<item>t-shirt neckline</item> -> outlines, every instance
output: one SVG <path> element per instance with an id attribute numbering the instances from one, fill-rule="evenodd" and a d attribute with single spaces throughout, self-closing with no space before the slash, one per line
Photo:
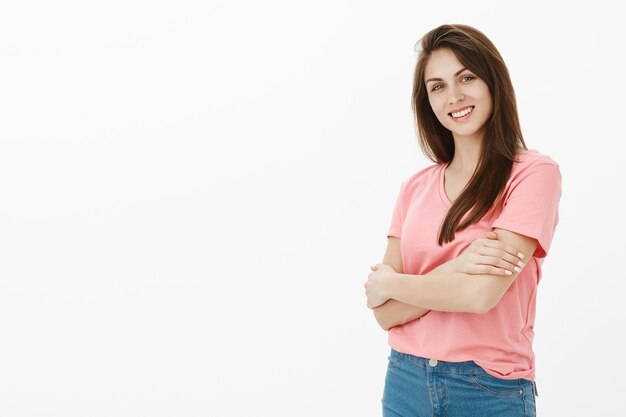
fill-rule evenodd
<path id="1" fill-rule="evenodd" d="M 447 196 L 445 192 L 444 182 L 445 180 L 445 170 L 450 163 L 451 162 L 446 162 L 442 164 L 441 165 L 439 175 L 439 194 L 442 201 L 445 207 L 449 207 L 453 204 L 452 203 Z"/>
<path id="2" fill-rule="evenodd" d="M 439 176 L 439 195 L 441 200 L 446 208 L 450 208 L 453 203 L 449 199 L 445 191 L 445 183 L 444 185 L 445 177 L 445 169 L 447 168 L 451 161 L 440 164 Z M 521 156 L 526 155 L 530 152 L 537 152 L 537 149 L 528 149 L 516 155 L 516 158 Z"/>

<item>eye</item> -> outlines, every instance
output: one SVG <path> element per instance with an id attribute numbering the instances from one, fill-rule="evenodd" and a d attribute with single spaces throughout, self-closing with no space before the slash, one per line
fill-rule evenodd
<path id="1" fill-rule="evenodd" d="M 437 91 L 441 89 L 436 87 L 443 86 L 440 84 L 435 84 L 431 90 L 432 91 Z M 462 80 L 468 79 L 471 80 L 475 79 L 476 77 L 469 75 L 467 75 L 463 77 Z"/>

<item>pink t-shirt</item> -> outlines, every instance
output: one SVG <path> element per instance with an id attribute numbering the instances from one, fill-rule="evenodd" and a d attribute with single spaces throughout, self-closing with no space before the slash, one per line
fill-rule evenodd
<path id="1" fill-rule="evenodd" d="M 446 312 L 432 310 L 420 318 L 388 330 L 388 343 L 394 350 L 427 358 L 456 362 L 473 360 L 488 373 L 502 379 L 526 378 L 532 381 L 536 377 L 533 345 L 537 287 L 541 277 L 541 267 L 549 249 L 558 220 L 558 207 L 561 194 L 561 176 L 558 164 L 549 157 L 531 149 L 518 155 L 513 165 L 511 175 L 506 185 L 504 200 L 491 216 L 486 216 L 479 222 L 456 234 L 454 240 L 439 247 L 437 241 L 439 228 L 451 204 L 444 190 L 444 173 L 447 163 L 434 164 L 411 175 L 401 186 L 387 235 L 400 238 L 404 274 L 424 275 L 441 264 L 459 255 L 478 237 L 483 237 L 494 228 L 501 228 L 537 239 L 539 243 L 534 253 L 497 305 L 485 314 Z"/>

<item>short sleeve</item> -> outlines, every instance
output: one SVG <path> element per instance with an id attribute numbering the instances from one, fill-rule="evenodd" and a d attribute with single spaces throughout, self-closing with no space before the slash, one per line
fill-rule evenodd
<path id="1" fill-rule="evenodd" d="M 404 194 L 406 182 L 403 182 L 400 187 L 400 190 L 397 196 L 394 208 L 393 209 L 390 225 L 387 232 L 387 238 L 394 237 L 401 238 L 403 222 L 404 222 L 406 206 L 405 205 L 405 198 Z"/>
<path id="2" fill-rule="evenodd" d="M 492 224 L 492 228 L 501 228 L 537 239 L 538 245 L 533 255 L 537 258 L 543 258 L 547 255 L 558 221 L 558 208 L 561 195 L 561 174 L 558 164 L 544 163 L 529 168 L 517 178 L 511 182 L 508 193 L 505 197 L 501 213 Z"/>

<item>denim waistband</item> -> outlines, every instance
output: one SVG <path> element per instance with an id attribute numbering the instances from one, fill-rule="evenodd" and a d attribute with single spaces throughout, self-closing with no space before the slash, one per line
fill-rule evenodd
<path id="1" fill-rule="evenodd" d="M 395 356 L 395 361 L 406 360 L 425 370 L 430 373 L 456 374 L 467 375 L 490 375 L 473 360 L 460 362 L 441 361 L 434 358 L 426 358 L 397 351 L 391 347 L 391 357 Z M 536 381 L 519 378 L 520 384 L 532 386 L 532 389 L 535 396 L 539 396 Z"/>
<path id="2" fill-rule="evenodd" d="M 486 374 L 486 371 L 472 360 L 460 362 L 441 361 L 435 358 L 426 358 L 406 353 L 399 352 L 392 348 L 392 352 L 397 355 L 401 356 L 405 359 L 420 367 L 425 368 L 432 372 L 437 372 L 473 375 L 480 374 Z"/>

